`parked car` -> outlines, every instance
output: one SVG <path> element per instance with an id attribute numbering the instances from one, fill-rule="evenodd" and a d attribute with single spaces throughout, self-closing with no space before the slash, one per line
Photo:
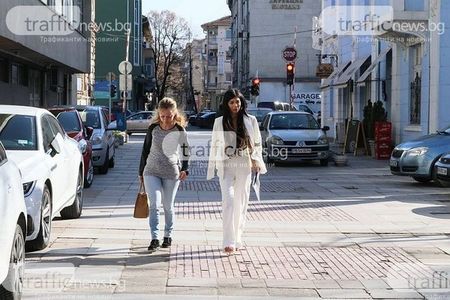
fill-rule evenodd
<path id="1" fill-rule="evenodd" d="M 142 111 L 137 113 L 136 113 L 129 116 L 126 121 L 127 125 L 127 132 L 130 136 L 133 133 L 146 133 L 147 130 L 150 124 L 151 119 L 153 116 L 153 112 L 151 111 Z"/>
<path id="2" fill-rule="evenodd" d="M 67 135 L 56 118 L 46 110 L 33 107 L 5 105 L 0 105 L 0 140 L 6 149 L 8 157 L 18 165 L 22 175 L 23 190 L 27 211 L 27 247 L 32 250 L 39 250 L 45 248 L 50 240 L 52 220 L 59 212 L 62 218 L 79 218 L 82 212 L 83 198 L 83 160 L 78 143 Z"/>
<path id="3" fill-rule="evenodd" d="M 212 112 L 209 110 L 204 110 L 196 114 L 190 116 L 188 120 L 189 123 L 194 126 L 199 126 L 197 122 L 200 118 L 202 116 L 208 112 Z"/>
<path id="4" fill-rule="evenodd" d="M 0 299 L 20 299 L 23 285 L 25 256 L 25 239 L 27 232 L 26 216 L 27 216 L 22 184 L 22 178 L 19 170 L 15 163 L 8 158 L 6 151 L 0 141 L 0 285 Z"/>
<path id="5" fill-rule="evenodd" d="M 315 119 L 311 114 L 304 112 L 292 112 L 278 111 L 267 114 L 263 121 L 261 128 L 261 132 L 264 150 L 264 154 L 268 162 L 290 161 L 303 160 L 319 160 L 322 166 L 328 165 L 329 151 L 329 143 L 325 132 L 329 130 L 328 125 L 321 128 Z"/>
<path id="6" fill-rule="evenodd" d="M 261 126 L 262 122 L 262 121 L 267 114 L 273 110 L 269 108 L 248 108 L 247 111 L 250 114 L 256 117 L 257 120 L 259 125 Z"/>
<path id="7" fill-rule="evenodd" d="M 318 112 L 314 112 L 308 105 L 304 104 L 299 104 L 297 108 L 298 111 L 302 111 L 307 112 L 314 116 L 320 125 L 321 121 L 321 115 L 320 111 Z"/>
<path id="8" fill-rule="evenodd" d="M 415 180 L 419 182 L 428 182 L 434 180 L 438 185 L 440 182 L 436 180 L 436 171 L 435 164 L 444 153 L 450 151 L 450 126 L 442 130 L 438 131 L 434 134 L 426 135 L 411 141 L 399 144 L 394 149 L 391 154 L 390 163 L 390 170 L 393 175 L 410 176 Z"/>
<path id="9" fill-rule="evenodd" d="M 108 168 L 113 168 L 115 164 L 115 156 L 114 137 L 111 131 L 117 129 L 113 124 L 111 127 L 108 121 L 107 114 L 101 106 L 75 106 L 75 108 L 80 114 L 83 124 L 87 127 L 92 127 L 94 130 L 90 139 L 93 151 L 93 161 L 94 167 L 98 167 L 101 174 L 105 174 L 108 172 Z"/>
<path id="10" fill-rule="evenodd" d="M 92 184 L 94 176 L 94 167 L 92 159 L 92 145 L 90 138 L 93 132 L 93 128 L 84 126 L 80 115 L 78 111 L 71 107 L 54 107 L 48 109 L 58 120 L 68 135 L 72 138 L 77 141 L 81 152 L 83 156 L 84 166 L 84 188 L 89 188 Z"/>
<path id="11" fill-rule="evenodd" d="M 448 187 L 449 185 L 450 187 L 450 152 L 446 152 L 448 153 L 443 154 L 440 158 L 435 164 L 435 168 L 436 168 L 435 172 L 436 176 L 436 181 L 437 181 L 439 185 Z"/>
<path id="12" fill-rule="evenodd" d="M 197 126 L 201 127 L 202 128 L 208 128 L 212 129 L 213 127 L 214 122 L 216 118 L 216 112 L 207 112 L 198 118 L 196 122 Z"/>
<path id="13" fill-rule="evenodd" d="M 274 111 L 284 111 L 285 109 L 283 105 L 283 102 L 279 101 L 261 101 L 263 102 L 259 102 L 257 105 L 258 108 L 268 108 L 273 110 Z"/>

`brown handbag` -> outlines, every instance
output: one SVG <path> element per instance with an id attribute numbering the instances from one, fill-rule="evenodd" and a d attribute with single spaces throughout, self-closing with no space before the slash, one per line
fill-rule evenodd
<path id="1" fill-rule="evenodd" d="M 145 188 L 142 182 L 141 182 L 138 194 L 136 200 L 135 204 L 133 217 L 136 218 L 147 218 L 149 215 L 148 199 L 145 190 Z"/>

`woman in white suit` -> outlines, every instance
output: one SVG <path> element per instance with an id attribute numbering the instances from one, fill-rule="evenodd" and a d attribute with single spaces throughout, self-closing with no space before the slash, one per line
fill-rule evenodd
<path id="1" fill-rule="evenodd" d="M 216 170 L 220 181 L 222 199 L 223 221 L 223 245 L 225 253 L 230 254 L 242 247 L 242 236 L 244 228 L 249 197 L 252 171 L 263 175 L 267 172 L 262 156 L 261 136 L 256 118 L 246 113 L 246 102 L 242 94 L 236 89 L 230 89 L 224 95 L 222 103 L 223 115 L 215 120 L 212 135 L 211 147 L 208 166 L 207 179 L 213 178 Z"/>

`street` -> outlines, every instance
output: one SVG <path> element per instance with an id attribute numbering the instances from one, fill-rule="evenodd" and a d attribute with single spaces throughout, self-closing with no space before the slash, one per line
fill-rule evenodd
<path id="1" fill-rule="evenodd" d="M 263 298 L 354 299 L 447 299 L 450 294 L 450 207 L 450 190 L 416 182 L 410 178 L 390 175 L 388 162 L 364 156 L 349 156 L 349 166 L 337 167 L 331 162 L 328 167 L 321 167 L 318 162 L 269 166 L 267 175 L 261 177 L 261 203 L 251 194 L 244 240 L 245 248 L 230 257 L 222 252 L 222 227 L 219 179 L 206 181 L 206 161 L 197 157 L 192 161 L 188 180 L 180 184 L 176 200 L 176 218 L 172 247 L 149 254 L 147 250 L 150 238 L 147 219 L 136 219 L 132 217 L 134 203 L 139 186 L 137 172 L 144 135 L 134 133 L 125 144 L 116 149 L 116 165 L 107 175 L 96 175 L 91 188 L 84 190 L 84 206 L 81 218 L 72 220 L 54 219 L 50 246 L 42 251 L 27 253 L 24 288 L 24 299 L 256 299 Z M 197 131 L 193 128 L 188 132 L 191 145 L 204 145 L 211 134 L 207 131 Z"/>

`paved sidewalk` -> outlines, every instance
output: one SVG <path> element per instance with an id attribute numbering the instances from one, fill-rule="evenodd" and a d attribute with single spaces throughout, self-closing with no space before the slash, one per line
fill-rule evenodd
<path id="1" fill-rule="evenodd" d="M 244 238 L 246 246 L 234 255 L 228 256 L 221 251 L 222 228 L 220 195 L 218 181 L 205 181 L 205 162 L 195 162 L 189 180 L 181 185 L 176 204 L 176 220 L 173 246 L 169 249 L 162 249 L 152 254 L 148 254 L 149 234 L 147 220 L 131 218 L 138 187 L 136 176 L 143 136 L 131 137 L 130 142 L 117 149 L 116 167 L 106 175 L 96 175 L 93 186 L 85 191 L 85 204 L 82 218 L 75 220 L 55 220 L 53 224 L 52 243 L 47 250 L 27 254 L 25 298 L 30 299 L 282 299 L 445 299 L 450 298 L 450 206 L 450 190 L 413 182 L 410 178 L 391 176 L 386 161 L 379 161 L 363 156 L 349 157 L 349 167 L 337 167 L 330 163 L 329 167 L 307 164 L 285 165 L 269 168 L 269 174 L 262 177 L 262 201 L 258 202 L 252 194 Z"/>

